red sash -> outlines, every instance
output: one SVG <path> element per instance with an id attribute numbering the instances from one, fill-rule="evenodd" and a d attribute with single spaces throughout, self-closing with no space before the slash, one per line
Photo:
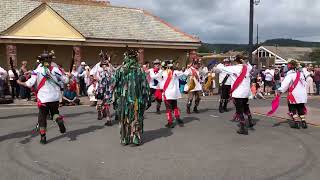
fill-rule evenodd
<path id="1" fill-rule="evenodd" d="M 291 86 L 289 87 L 288 94 L 287 98 L 290 104 L 296 104 L 296 102 L 295 98 L 292 93 L 293 91 L 296 87 L 300 80 L 301 75 L 300 71 L 297 71 L 297 75 L 296 78 Z"/>
<path id="2" fill-rule="evenodd" d="M 163 88 L 164 96 L 164 100 L 166 100 L 165 92 L 167 89 L 172 79 L 173 73 L 174 72 L 170 70 L 168 74 L 168 76 L 166 80 Z"/>
<path id="3" fill-rule="evenodd" d="M 245 78 L 247 73 L 247 65 L 243 65 L 243 66 L 242 70 L 240 74 L 235 81 L 230 91 L 230 94 L 232 94 L 239 86 Z"/>

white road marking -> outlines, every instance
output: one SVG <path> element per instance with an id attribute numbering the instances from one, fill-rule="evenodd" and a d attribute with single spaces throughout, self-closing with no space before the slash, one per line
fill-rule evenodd
<path id="1" fill-rule="evenodd" d="M 210 115 L 210 116 L 215 118 L 219 118 L 219 116 L 214 115 Z"/>

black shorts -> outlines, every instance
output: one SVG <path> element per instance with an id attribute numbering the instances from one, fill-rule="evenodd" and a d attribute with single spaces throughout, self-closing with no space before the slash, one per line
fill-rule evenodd
<path id="1" fill-rule="evenodd" d="M 271 81 L 265 81 L 265 86 L 268 87 L 273 87 L 273 82 Z"/>
<path id="2" fill-rule="evenodd" d="M 298 116 L 305 115 L 305 111 L 306 107 L 305 109 L 305 104 L 301 103 L 299 104 L 288 104 L 289 112 L 295 115 L 296 114 L 300 115 Z"/>

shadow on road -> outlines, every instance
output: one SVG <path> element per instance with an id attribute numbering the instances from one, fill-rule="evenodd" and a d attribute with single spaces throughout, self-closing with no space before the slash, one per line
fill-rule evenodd
<path id="1" fill-rule="evenodd" d="M 31 130 L 27 130 L 25 131 L 17 132 L 1 136 L 0 137 L 0 142 L 12 139 L 16 139 L 23 138 L 29 136 L 30 136 L 30 138 L 37 136 L 38 134 L 34 132 Z"/>
<path id="2" fill-rule="evenodd" d="M 70 131 L 64 134 L 53 138 L 48 140 L 47 143 L 50 143 L 57 140 L 64 138 L 70 138 L 69 142 L 70 141 L 76 141 L 78 136 L 85 134 L 87 134 L 93 132 L 97 130 L 103 129 L 106 126 L 89 126 L 89 127 L 81 129 L 77 129 L 77 130 Z"/>
<path id="3" fill-rule="evenodd" d="M 37 117 L 38 115 L 38 111 L 37 113 L 23 114 L 12 115 L 10 116 L 0 117 L 0 121 L 2 119 L 13 119 L 18 118 L 33 117 Z M 89 111 L 85 112 L 77 113 L 69 114 L 65 114 L 64 117 L 75 117 L 87 114 L 96 114 L 96 112 L 94 111 Z"/>
<path id="4" fill-rule="evenodd" d="M 184 117 L 183 121 L 186 125 L 187 124 L 191 122 L 197 120 L 195 121 L 200 121 L 200 119 L 196 117 Z"/>
<path id="5" fill-rule="evenodd" d="M 143 138 L 143 144 L 147 143 L 160 138 L 166 138 L 172 135 L 173 135 L 172 130 L 173 129 L 165 128 L 160 128 L 160 129 L 144 131 Z"/>

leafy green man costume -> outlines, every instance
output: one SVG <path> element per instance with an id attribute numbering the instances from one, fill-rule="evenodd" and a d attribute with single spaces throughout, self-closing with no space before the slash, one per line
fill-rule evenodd
<path id="1" fill-rule="evenodd" d="M 143 125 L 144 115 L 145 110 L 149 108 L 151 104 L 149 92 L 150 92 L 148 83 L 146 79 L 146 74 L 139 65 L 137 61 L 137 52 L 131 51 L 127 53 L 126 52 L 123 65 L 116 71 L 113 78 L 114 90 L 114 99 L 116 106 L 116 114 L 119 120 L 120 126 L 121 144 L 126 145 L 132 143 L 139 146 L 142 142 Z"/>

